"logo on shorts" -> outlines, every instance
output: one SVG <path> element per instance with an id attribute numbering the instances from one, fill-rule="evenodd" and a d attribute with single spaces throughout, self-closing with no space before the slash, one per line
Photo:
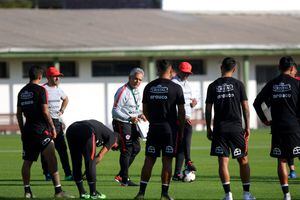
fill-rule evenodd
<path id="1" fill-rule="evenodd" d="M 44 146 L 48 144 L 51 140 L 50 138 L 47 138 L 43 140 L 42 145 Z"/>
<path id="2" fill-rule="evenodd" d="M 222 148 L 222 147 L 219 146 L 215 148 L 215 153 L 218 154 L 223 154 L 224 152 Z"/>
<path id="3" fill-rule="evenodd" d="M 272 152 L 274 155 L 281 155 L 281 150 L 280 149 L 276 147 L 276 148 L 273 149 Z"/>
<path id="4" fill-rule="evenodd" d="M 173 147 L 171 146 L 166 146 L 166 150 L 165 151 L 166 153 L 170 153 L 170 154 L 174 152 Z"/>
<path id="5" fill-rule="evenodd" d="M 129 134 L 125 136 L 126 140 L 129 140 L 131 138 L 131 134 L 130 136 Z"/>
<path id="6" fill-rule="evenodd" d="M 155 147 L 153 146 L 149 146 L 147 150 L 148 153 L 155 153 Z"/>
<path id="7" fill-rule="evenodd" d="M 233 154 L 235 155 L 233 156 L 237 156 L 241 155 L 242 152 L 241 149 L 237 148 L 235 149 Z"/>
<path id="8" fill-rule="evenodd" d="M 300 147 L 298 146 L 293 149 L 293 154 L 296 155 L 300 154 Z"/>

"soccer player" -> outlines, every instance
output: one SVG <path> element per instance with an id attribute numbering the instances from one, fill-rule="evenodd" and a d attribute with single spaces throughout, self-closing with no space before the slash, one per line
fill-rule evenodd
<path id="1" fill-rule="evenodd" d="M 230 177 L 228 168 L 230 152 L 231 150 L 232 157 L 237 159 L 240 169 L 240 175 L 243 187 L 243 200 L 252 200 L 257 199 L 249 193 L 250 185 L 250 169 L 247 156 L 248 150 L 248 140 L 250 135 L 249 118 L 250 116 L 248 102 L 244 86 L 242 82 L 232 77 L 237 67 L 236 61 L 232 57 L 227 57 L 222 61 L 221 68 L 221 77 L 219 78 L 209 85 L 207 92 L 206 105 L 206 114 L 205 112 L 207 127 L 207 138 L 212 141 L 210 154 L 213 156 L 218 156 L 219 170 L 219 174 L 225 193 L 224 200 L 231 200 L 233 199 L 230 187 Z M 212 108 L 214 105 L 214 114 L 213 131 L 211 127 L 212 113 Z M 243 113 L 243 117 L 245 126 L 244 130 L 242 126 L 242 117 L 241 113 Z"/>
<path id="2" fill-rule="evenodd" d="M 55 147 L 59 155 L 61 163 L 65 173 L 65 180 L 69 181 L 73 180 L 72 174 L 69 162 L 69 159 L 67 151 L 67 146 L 65 141 L 62 122 L 60 118 L 66 108 L 69 101 L 67 96 L 63 90 L 58 86 L 60 82 L 60 78 L 64 75 L 58 71 L 53 65 L 46 70 L 46 76 L 48 81 L 42 86 L 47 90 L 48 94 L 48 101 L 49 111 L 57 133 L 57 137 L 54 140 Z M 41 160 L 44 173 L 46 180 L 51 180 L 51 177 L 48 171 L 47 165 L 43 156 L 41 156 Z"/>
<path id="3" fill-rule="evenodd" d="M 263 123 L 268 126 L 271 126 L 272 142 L 270 156 L 277 158 L 278 163 L 277 168 L 278 175 L 284 196 L 284 200 L 290 200 L 291 196 L 289 191 L 288 182 L 287 160 L 296 157 L 300 157 L 300 130 L 299 123 L 300 93 L 300 82 L 294 78 L 297 72 L 297 66 L 292 57 L 288 56 L 280 58 L 279 65 L 280 75 L 268 82 L 257 96 L 253 104 L 258 116 Z M 271 109 L 271 116 L 272 120 L 267 119 L 261 107 L 261 106 L 264 101 Z"/>
<path id="4" fill-rule="evenodd" d="M 57 170 L 57 160 L 55 154 L 55 147 L 52 138 L 56 138 L 57 134 L 48 109 L 48 105 L 46 91 L 42 86 L 38 86 L 42 79 L 43 71 L 40 67 L 30 67 L 29 74 L 30 82 L 20 90 L 18 95 L 17 112 L 17 117 L 22 139 L 23 149 L 23 158 L 22 175 L 25 193 L 25 198 L 34 198 L 30 186 L 30 172 L 33 161 L 36 161 L 40 153 L 43 155 L 48 165 L 49 172 L 51 173 L 52 178 L 55 189 L 55 197 L 71 198 L 74 197 L 62 191 L 59 174 Z M 25 125 L 23 119 L 23 114 L 26 119 Z"/>
<path id="5" fill-rule="evenodd" d="M 141 174 L 140 188 L 138 193 L 134 199 L 144 199 L 146 187 L 151 176 L 152 169 L 158 156 L 159 158 L 162 151 L 162 168 L 161 179 L 162 185 L 161 200 L 169 200 L 173 199 L 169 196 L 168 192 L 170 181 L 172 174 L 172 158 L 176 155 L 177 147 L 177 141 L 182 139 L 185 120 L 184 99 L 182 88 L 177 84 L 171 81 L 172 73 L 172 65 L 164 60 L 159 62 L 157 66 L 159 75 L 159 78 L 147 84 L 144 90 L 143 97 L 143 111 L 150 124 L 149 127 L 149 131 L 147 137 L 145 159 Z"/>
<path id="6" fill-rule="evenodd" d="M 112 122 L 114 131 L 119 133 L 121 140 L 120 157 L 119 159 L 120 169 L 119 173 L 115 176 L 115 180 L 121 183 L 122 186 L 137 186 L 139 185 L 133 182 L 129 179 L 129 167 L 133 162 L 135 158 L 140 151 L 140 143 L 139 139 L 140 135 L 137 128 L 137 124 L 140 119 L 146 121 L 145 117 L 141 111 L 141 96 L 138 88 L 139 88 L 144 76 L 144 71 L 140 68 L 135 68 L 130 71 L 129 78 L 128 82 L 118 89 L 114 96 L 114 103 L 112 111 L 113 123 Z"/>
<path id="7" fill-rule="evenodd" d="M 188 62 L 182 62 L 179 64 L 179 68 L 177 74 L 177 75 L 172 78 L 172 81 L 180 85 L 182 88 L 184 94 L 185 102 L 185 123 L 182 143 L 179 146 L 179 148 L 176 157 L 176 162 L 174 173 L 172 180 L 177 181 L 178 181 L 182 180 L 183 174 L 182 176 L 181 169 L 185 158 L 185 163 L 186 169 L 190 170 L 191 171 L 196 171 L 196 168 L 191 160 L 190 151 L 191 147 L 192 133 L 192 127 L 191 123 L 192 109 L 196 106 L 197 102 L 197 101 L 194 97 L 193 99 L 192 91 L 191 87 L 188 81 L 188 77 L 192 74 L 192 65 Z"/>
<path id="8" fill-rule="evenodd" d="M 85 120 L 75 122 L 68 127 L 66 134 L 72 160 L 73 172 L 73 176 L 77 186 L 79 193 L 81 199 L 105 199 L 106 195 L 97 191 L 96 188 L 96 164 L 99 164 L 104 156 L 110 149 L 117 150 L 118 144 L 118 134 L 112 131 L 100 122 L 96 120 Z M 84 158 L 85 164 L 85 170 L 88 183 L 90 191 L 90 193 L 87 193 L 83 185 L 83 180 L 81 168 L 82 168 L 82 157 Z M 96 147 L 103 146 L 97 155 L 96 153 Z"/>

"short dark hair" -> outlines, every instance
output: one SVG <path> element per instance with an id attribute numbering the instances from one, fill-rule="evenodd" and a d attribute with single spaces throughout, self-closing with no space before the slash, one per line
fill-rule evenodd
<path id="1" fill-rule="evenodd" d="M 30 81 L 38 79 L 39 76 L 42 75 L 44 70 L 42 70 L 44 69 L 38 66 L 32 66 L 29 70 L 29 75 Z"/>
<path id="2" fill-rule="evenodd" d="M 234 58 L 230 57 L 227 57 L 223 59 L 221 67 L 225 72 L 227 72 L 233 69 L 236 65 L 237 64 Z"/>
<path id="3" fill-rule="evenodd" d="M 172 66 L 172 63 L 166 60 L 160 60 L 159 62 L 158 60 L 157 67 L 158 72 L 167 72 L 165 71 L 169 68 L 168 67 Z"/>
<path id="4" fill-rule="evenodd" d="M 283 58 L 282 56 L 279 62 L 279 70 L 284 72 L 284 71 L 288 70 L 291 66 L 297 66 L 297 64 L 296 64 L 291 56 L 284 56 Z"/>

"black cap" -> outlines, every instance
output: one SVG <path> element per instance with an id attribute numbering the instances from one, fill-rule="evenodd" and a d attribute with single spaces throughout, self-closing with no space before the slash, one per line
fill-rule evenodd
<path id="1" fill-rule="evenodd" d="M 279 62 L 279 65 L 280 69 L 286 69 L 292 66 L 297 66 L 297 64 L 296 64 L 291 56 L 285 56 L 281 58 Z"/>

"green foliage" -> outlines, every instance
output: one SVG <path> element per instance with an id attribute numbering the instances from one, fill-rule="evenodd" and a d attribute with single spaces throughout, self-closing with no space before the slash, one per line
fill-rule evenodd
<path id="1" fill-rule="evenodd" d="M 218 167 L 217 158 L 209 156 L 210 148 L 210 142 L 208 141 L 204 132 L 195 132 L 193 135 L 192 150 L 192 158 L 198 170 L 196 174 L 196 181 L 191 183 L 171 182 L 170 191 L 170 195 L 177 199 L 199 199 L 197 200 L 220 199 L 223 197 L 223 190 L 218 175 Z M 256 197 L 261 200 L 267 200 L 282 199 L 283 197 L 278 180 L 276 167 L 277 161 L 269 156 L 270 142 L 271 136 L 266 128 L 262 130 L 253 131 L 250 138 L 249 151 L 249 157 L 251 169 L 251 190 Z M 8 136 L 0 136 L 0 199 L 22 199 L 23 195 L 23 189 L 21 175 L 20 171 L 22 163 L 21 154 L 21 141 L 19 136 L 14 135 Z M 113 180 L 119 169 L 119 152 L 109 152 L 97 167 L 97 189 L 107 195 L 108 199 L 132 199 L 138 191 L 138 187 L 121 187 Z M 40 161 L 33 164 L 31 176 L 32 191 L 38 197 L 44 199 L 52 199 L 54 192 L 52 183 L 44 181 L 44 177 L 42 173 Z M 159 199 L 161 188 L 160 180 L 161 166 L 161 159 L 158 159 L 154 167 L 151 178 L 146 193 L 146 199 Z M 237 162 L 231 159 L 230 162 L 231 187 L 235 199 L 242 199 L 242 187 L 239 176 L 239 168 Z M 130 177 L 135 182 L 139 182 L 141 169 L 144 159 L 144 150 L 142 150 L 131 167 L 130 170 Z M 293 199 L 300 199 L 300 189 L 299 191 L 300 178 L 289 181 L 291 191 Z M 74 182 L 66 181 L 62 181 L 63 189 L 74 195 L 78 195 L 77 189 Z M 300 172 L 299 160 L 295 160 L 296 168 Z M 58 167 L 63 180 L 64 174 L 62 168 Z M 85 182 L 86 190 L 89 189 Z M 145 143 L 142 141 L 143 149 Z"/>
<path id="2" fill-rule="evenodd" d="M 33 1 L 35 0 L 0 0 L 0 8 L 32 8 L 33 6 Z"/>

